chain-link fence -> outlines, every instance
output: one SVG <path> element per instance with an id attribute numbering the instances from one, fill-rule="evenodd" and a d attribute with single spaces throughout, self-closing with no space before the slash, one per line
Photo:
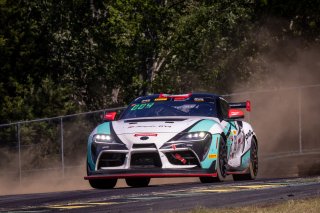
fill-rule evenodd
<path id="1" fill-rule="evenodd" d="M 85 175 L 85 162 L 87 138 L 90 133 L 95 126 L 100 123 L 105 112 L 110 111 L 121 110 L 125 107 L 114 108 L 96 111 L 52 118 L 47 118 L 0 125 L 0 165 L 1 171 L 0 178 L 5 178 L 22 183 L 24 179 L 31 177 L 35 177 L 40 174 L 49 174 L 55 178 L 69 178 L 75 175 Z M 289 159 L 290 163 L 296 166 L 305 163 L 301 156 L 314 162 L 318 162 L 320 156 L 319 141 L 317 132 L 320 128 L 320 110 L 318 110 L 320 103 L 320 99 L 318 95 L 320 91 L 320 85 L 307 85 L 309 86 L 294 87 L 283 89 L 266 90 L 254 91 L 224 95 L 225 98 L 232 101 L 240 101 L 251 100 L 252 106 L 252 112 L 246 114 L 246 120 L 251 123 L 258 137 L 259 145 L 260 158 L 264 162 L 271 162 L 264 165 L 263 172 L 270 172 L 270 164 L 273 169 L 277 168 L 274 164 L 275 160 L 279 162 L 284 159 Z M 74 171 L 82 171 L 77 173 Z"/>
<path id="2" fill-rule="evenodd" d="M 84 159 L 85 161 L 87 138 L 90 133 L 97 124 L 101 123 L 103 115 L 108 111 L 115 111 L 122 110 L 123 106 L 119 108 L 115 108 L 58 117 L 32 120 L 0 125 L 0 166 L 1 170 L 0 177 L 2 179 L 20 182 L 30 177 L 35 178 L 42 174 L 48 174 L 53 175 L 57 178 L 72 177 L 72 175 L 78 175 L 73 171 L 83 171 L 83 176 L 85 173 Z"/>

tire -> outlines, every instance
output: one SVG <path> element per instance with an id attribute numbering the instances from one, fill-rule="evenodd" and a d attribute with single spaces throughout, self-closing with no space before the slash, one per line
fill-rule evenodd
<path id="1" fill-rule="evenodd" d="M 148 186 L 150 182 L 150 178 L 126 178 L 125 180 L 128 186 L 135 187 L 146 187 Z"/>
<path id="2" fill-rule="evenodd" d="M 114 188 L 117 182 L 117 179 L 100 179 L 92 180 L 90 179 L 88 180 L 91 187 L 97 189 L 110 189 Z M 87 161 L 87 176 L 90 176 L 90 172 L 89 172 L 90 170 L 88 164 L 88 159 Z"/>
<path id="3" fill-rule="evenodd" d="M 89 180 L 89 183 L 92 188 L 99 189 L 110 189 L 114 188 L 117 182 L 117 179 L 98 179 L 96 180 Z"/>
<path id="4" fill-rule="evenodd" d="M 249 173 L 245 174 L 234 174 L 233 176 L 233 180 L 236 181 L 254 180 L 256 177 L 258 173 L 258 148 L 257 143 L 255 138 L 252 138 L 250 151 L 251 151 L 249 169 Z"/>
<path id="5" fill-rule="evenodd" d="M 226 177 L 227 161 L 227 146 L 225 141 L 223 137 L 221 135 L 220 140 L 218 154 L 217 163 L 216 161 L 217 173 L 217 177 L 200 177 L 200 181 L 203 183 L 207 183 L 220 182 L 224 181 Z"/>

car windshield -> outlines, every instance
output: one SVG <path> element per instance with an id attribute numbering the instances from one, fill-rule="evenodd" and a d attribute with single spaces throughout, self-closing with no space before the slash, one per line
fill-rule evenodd
<path id="1" fill-rule="evenodd" d="M 121 119 L 135 118 L 144 117 L 150 117 L 173 116 L 203 116 L 216 117 L 217 115 L 216 105 L 212 102 L 199 102 L 177 101 L 162 101 L 160 102 L 156 102 L 142 103 L 132 104 L 126 109 L 124 113 L 121 117 Z"/>

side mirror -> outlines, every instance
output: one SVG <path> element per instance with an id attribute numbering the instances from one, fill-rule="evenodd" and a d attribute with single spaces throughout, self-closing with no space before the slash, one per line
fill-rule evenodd
<path id="1" fill-rule="evenodd" d="M 117 112 L 107 112 L 104 116 L 103 121 L 114 121 L 116 116 Z"/>
<path id="2" fill-rule="evenodd" d="M 229 109 L 228 114 L 228 118 L 231 119 L 239 119 L 244 118 L 244 112 L 238 109 Z"/>

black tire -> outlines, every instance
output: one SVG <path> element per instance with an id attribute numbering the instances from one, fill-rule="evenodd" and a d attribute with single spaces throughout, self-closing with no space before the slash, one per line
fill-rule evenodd
<path id="1" fill-rule="evenodd" d="M 135 187 L 146 187 L 148 186 L 150 182 L 150 178 L 126 178 L 125 180 L 128 186 Z"/>
<path id="2" fill-rule="evenodd" d="M 117 179 L 96 179 L 94 180 L 89 180 L 89 183 L 92 188 L 99 189 L 110 189 L 114 188 L 117 182 Z"/>
<path id="3" fill-rule="evenodd" d="M 225 141 L 223 137 L 221 135 L 220 140 L 218 154 L 217 163 L 216 161 L 217 171 L 217 177 L 200 177 L 200 181 L 203 183 L 207 183 L 220 182 L 224 181 L 226 177 L 227 161 L 227 146 Z"/>
<path id="4" fill-rule="evenodd" d="M 249 169 L 249 173 L 245 174 L 234 174 L 233 176 L 233 180 L 236 181 L 254 180 L 256 177 L 258 173 L 258 148 L 257 143 L 255 138 L 252 138 L 251 145 L 251 151 Z"/>
<path id="5" fill-rule="evenodd" d="M 88 180 L 91 187 L 97 189 L 110 189 L 114 188 L 117 182 L 117 179 L 98 179 L 94 180 L 90 179 Z M 88 164 L 88 159 L 87 161 L 87 176 L 90 176 L 90 172 L 89 172 L 90 170 Z"/>

